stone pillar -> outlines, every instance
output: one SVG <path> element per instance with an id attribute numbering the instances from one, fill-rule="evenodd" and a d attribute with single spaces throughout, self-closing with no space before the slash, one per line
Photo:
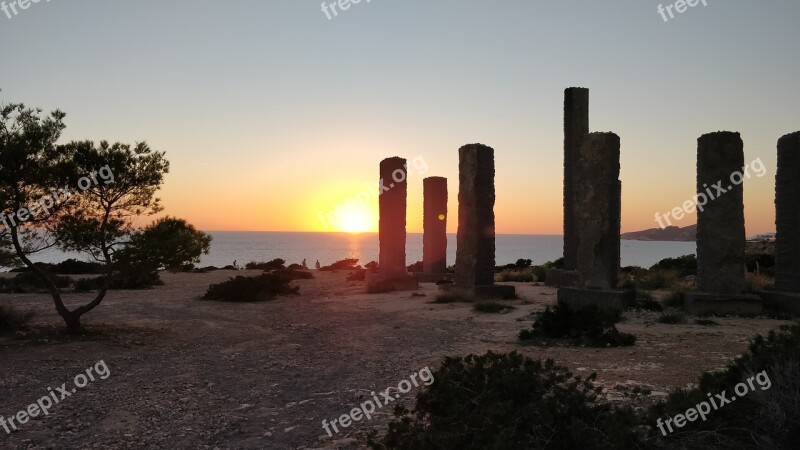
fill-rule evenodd
<path id="1" fill-rule="evenodd" d="M 575 173 L 577 180 L 574 188 L 582 194 L 575 197 L 575 223 L 577 231 L 577 264 L 578 280 L 581 287 L 609 290 L 616 289 L 620 255 L 621 194 L 620 171 L 620 138 L 614 133 L 593 133 L 587 135 L 581 144 L 579 152 L 580 164 Z"/>
<path id="2" fill-rule="evenodd" d="M 406 242 L 407 185 L 407 163 L 405 159 L 398 157 L 383 159 L 380 164 L 380 174 L 381 186 L 385 186 L 388 190 L 381 192 L 379 198 L 379 271 L 386 275 L 407 274 L 405 246 Z"/>
<path id="3" fill-rule="evenodd" d="M 577 264 L 578 240 L 577 236 L 575 204 L 578 181 L 576 171 L 579 164 L 580 147 L 583 140 L 589 133 L 589 89 L 572 87 L 565 90 L 564 99 L 564 178 L 563 182 L 564 246 L 564 269 L 569 270 L 576 270 Z"/>
<path id="4" fill-rule="evenodd" d="M 620 261 L 621 197 L 620 166 L 620 137 L 613 133 L 593 133 L 585 135 L 581 143 L 573 173 L 575 194 L 574 202 L 577 251 L 576 256 L 575 286 L 560 286 L 557 296 L 559 302 L 564 302 L 576 309 L 592 305 L 609 310 L 622 310 L 635 303 L 635 290 L 618 290 L 617 283 Z"/>
<path id="5" fill-rule="evenodd" d="M 800 293 L 800 131 L 782 137 L 778 142 L 778 149 L 776 184 L 776 246 L 775 289 L 780 291 Z"/>
<path id="6" fill-rule="evenodd" d="M 745 257 L 745 230 L 743 200 L 743 184 L 733 184 L 730 177 L 734 173 L 741 172 L 744 165 L 743 143 L 739 133 L 729 132 L 717 132 L 701 136 L 698 140 L 697 169 L 698 220 L 697 229 L 697 254 L 698 264 L 697 287 L 700 292 L 719 294 L 739 294 L 744 291 Z M 726 192 L 720 193 L 717 187 L 722 187 Z M 701 206 L 704 197 L 708 200 Z"/>
<path id="7" fill-rule="evenodd" d="M 495 195 L 494 176 L 495 178 L 494 149 L 481 144 L 471 144 L 459 148 L 459 178 L 457 252 L 454 285 L 444 287 L 462 295 L 481 297 L 514 297 L 515 287 L 494 285 L 495 261 L 495 218 L 494 213 Z"/>
<path id="8" fill-rule="evenodd" d="M 423 270 L 424 274 L 442 275 L 447 272 L 446 256 L 447 246 L 446 226 L 447 222 L 447 204 L 448 200 L 447 179 L 442 177 L 428 177 L 423 180 L 423 226 L 424 230 L 423 243 Z"/>
<path id="9" fill-rule="evenodd" d="M 379 265 L 377 273 L 373 274 L 368 272 L 365 278 L 368 292 L 375 293 L 399 290 L 413 290 L 419 288 L 415 277 L 409 275 L 406 265 L 406 255 L 405 251 L 406 239 L 407 176 L 407 164 L 405 159 L 398 157 L 383 159 L 380 164 L 379 213 Z"/>

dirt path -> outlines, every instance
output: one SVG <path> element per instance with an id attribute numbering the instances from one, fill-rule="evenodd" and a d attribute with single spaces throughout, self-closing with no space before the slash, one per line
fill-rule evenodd
<path id="1" fill-rule="evenodd" d="M 7 418 L 63 384 L 74 387 L 73 378 L 102 360 L 111 372 L 107 379 L 97 379 L 51 408 L 48 415 L 36 417 L 8 436 L 0 426 L 0 448 L 201 448 L 356 448 L 370 429 L 384 429 L 392 407 L 381 408 L 372 420 L 358 422 L 329 439 L 320 422 L 340 417 L 372 394 L 395 385 L 426 366 L 435 367 L 445 355 L 461 355 L 489 350 L 518 351 L 535 358 L 552 358 L 580 374 L 598 371 L 598 382 L 609 388 L 608 399 L 624 402 L 624 392 L 636 383 L 652 386 L 651 399 L 696 380 L 702 370 L 720 368 L 746 348 L 749 337 L 776 328 L 784 322 L 764 319 L 716 319 L 720 326 L 654 324 L 655 313 L 627 313 L 620 330 L 634 333 L 638 339 L 635 347 L 614 349 L 520 346 L 516 340 L 517 331 L 530 325 L 530 313 L 555 302 L 555 290 L 516 282 L 522 298 L 511 302 L 518 308 L 508 314 L 475 314 L 467 304 L 431 304 L 436 286 L 425 283 L 421 298 L 402 293 L 365 296 L 357 284 L 344 282 L 344 273 L 319 273 L 316 279 L 300 281 L 302 295 L 259 304 L 225 304 L 196 301 L 209 284 L 226 280 L 234 272 L 222 271 L 205 274 L 162 274 L 165 285 L 149 291 L 112 292 L 100 307 L 86 316 L 85 324 L 92 332 L 79 339 L 68 339 L 59 333 L 61 324 L 47 295 L 1 295 L 0 304 L 36 309 L 35 334 L 0 339 L 0 414 Z M 411 405 L 414 390 L 397 400 Z M 69 295 L 70 301 L 80 302 L 83 296 Z"/>

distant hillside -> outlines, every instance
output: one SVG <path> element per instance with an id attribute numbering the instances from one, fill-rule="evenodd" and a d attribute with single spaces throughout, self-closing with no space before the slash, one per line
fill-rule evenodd
<path id="1" fill-rule="evenodd" d="M 620 239 L 646 241 L 671 241 L 692 242 L 696 240 L 697 225 L 691 225 L 686 227 L 669 226 L 663 229 L 659 228 L 654 228 L 642 231 L 623 233 Z"/>

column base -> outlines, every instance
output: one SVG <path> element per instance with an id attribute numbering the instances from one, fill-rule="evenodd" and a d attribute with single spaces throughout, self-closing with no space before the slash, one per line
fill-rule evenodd
<path id="1" fill-rule="evenodd" d="M 365 281 L 367 293 L 382 293 L 396 291 L 407 291 L 416 290 L 420 287 L 417 278 L 410 274 L 392 274 L 372 273 L 368 272 L 365 276 Z"/>
<path id="2" fill-rule="evenodd" d="M 759 296 L 750 294 L 717 294 L 694 292 L 686 294 L 685 308 L 690 314 L 697 315 L 742 315 L 749 316 L 762 314 L 764 302 Z"/>
<path id="3" fill-rule="evenodd" d="M 760 296 L 763 301 L 764 308 L 769 310 L 794 314 L 800 314 L 800 293 L 780 291 L 760 291 L 755 294 Z"/>

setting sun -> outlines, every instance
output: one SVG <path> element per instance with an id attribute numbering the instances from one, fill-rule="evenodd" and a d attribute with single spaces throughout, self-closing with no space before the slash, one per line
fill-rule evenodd
<path id="1" fill-rule="evenodd" d="M 336 225 L 338 229 L 345 232 L 353 233 L 366 232 L 371 230 L 371 219 L 367 211 L 356 208 L 351 208 L 346 211 L 344 211 Z"/>

